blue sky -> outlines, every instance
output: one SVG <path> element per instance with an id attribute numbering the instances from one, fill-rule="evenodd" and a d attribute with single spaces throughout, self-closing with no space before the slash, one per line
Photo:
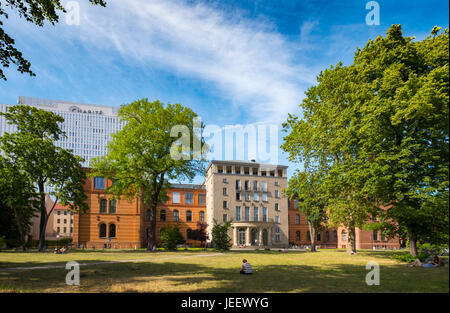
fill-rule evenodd
<path id="1" fill-rule="evenodd" d="M 80 25 L 67 25 L 64 15 L 56 26 L 46 25 L 40 28 L 25 22 L 13 14 L 5 22 L 5 30 L 16 39 L 17 46 L 31 62 L 35 77 L 19 74 L 13 67 L 5 71 L 9 81 L 0 82 L 0 102 L 14 104 L 19 95 L 116 106 L 145 97 L 173 103 L 177 102 L 190 107 L 200 115 L 205 124 L 227 125 L 257 123 L 269 123 L 279 125 L 286 119 L 287 113 L 301 114 L 298 106 L 309 86 L 314 85 L 316 75 L 323 69 L 338 62 L 351 63 L 356 47 L 363 47 L 367 41 L 385 33 L 391 24 L 401 24 L 405 35 L 416 37 L 419 41 L 426 37 L 434 25 L 449 27 L 449 1 L 378 1 L 380 8 L 380 25 L 367 25 L 365 21 L 367 13 L 365 0 L 353 1 L 265 1 L 235 0 L 231 1 L 109 0 L 107 8 L 89 6 L 87 0 L 79 0 L 80 10 Z M 280 149 L 278 163 L 290 166 L 289 174 L 300 165 L 289 163 Z M 283 136 L 280 126 L 279 145 Z"/>

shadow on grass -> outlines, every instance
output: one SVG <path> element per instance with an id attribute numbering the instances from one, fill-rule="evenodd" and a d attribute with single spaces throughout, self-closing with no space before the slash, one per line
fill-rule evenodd
<path id="1" fill-rule="evenodd" d="M 209 259 L 208 266 L 196 263 L 154 262 L 125 263 L 94 265 L 80 268 L 81 278 L 81 286 L 67 286 L 64 281 L 68 271 L 64 269 L 53 269 L 26 271 L 0 272 L 0 291 L 25 292 L 179 292 L 204 292 L 208 293 L 223 292 L 248 293 L 265 292 L 314 292 L 318 293 L 337 292 L 449 292 L 448 279 L 448 268 L 431 269 L 425 268 L 409 268 L 404 265 L 392 265 L 380 266 L 380 286 L 368 286 L 365 279 L 368 272 L 364 265 L 346 264 L 331 264 L 327 267 L 310 265 L 272 265 L 253 264 L 254 275 L 239 275 L 239 266 L 222 268 L 216 265 L 214 259 Z M 83 263 L 89 261 L 77 261 Z"/>

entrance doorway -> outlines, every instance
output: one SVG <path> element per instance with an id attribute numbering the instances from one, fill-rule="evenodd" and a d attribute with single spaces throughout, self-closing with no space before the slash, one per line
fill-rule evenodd
<path id="1" fill-rule="evenodd" d="M 264 246 L 268 246 L 268 233 L 267 229 L 263 229 L 263 244 Z"/>
<path id="2" fill-rule="evenodd" d="M 254 228 L 252 228 L 251 231 L 251 245 L 258 245 L 259 243 L 259 234 L 258 229 Z"/>
<path id="3" fill-rule="evenodd" d="M 241 228 L 238 231 L 238 244 L 241 245 L 245 245 L 246 241 L 246 233 L 245 229 Z"/>

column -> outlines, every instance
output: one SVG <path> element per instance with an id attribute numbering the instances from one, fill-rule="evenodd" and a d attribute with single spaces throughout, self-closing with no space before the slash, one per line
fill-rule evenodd
<path id="1" fill-rule="evenodd" d="M 246 230 L 246 246 L 251 246 L 251 238 L 250 227 L 247 227 Z"/>
<path id="2" fill-rule="evenodd" d="M 271 246 L 272 246 L 272 228 L 270 228 L 272 227 L 268 228 L 268 245 Z"/>
<path id="3" fill-rule="evenodd" d="M 236 246 L 238 245 L 238 236 L 237 227 L 233 227 L 233 245 Z"/>
<path id="4" fill-rule="evenodd" d="M 258 243 L 260 247 L 263 245 L 263 234 L 262 227 L 260 227 L 259 230 L 259 241 Z"/>

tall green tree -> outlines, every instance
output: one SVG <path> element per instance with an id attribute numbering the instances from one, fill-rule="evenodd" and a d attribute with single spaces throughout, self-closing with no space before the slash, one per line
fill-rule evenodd
<path id="1" fill-rule="evenodd" d="M 25 0 L 21 1 L 13 0 L 2 0 L 0 3 L 0 61 L 1 67 L 6 68 L 13 64 L 17 66 L 17 70 L 21 73 L 27 73 L 31 76 L 35 76 L 31 69 L 31 64 L 15 46 L 15 40 L 4 31 L 2 19 L 8 19 L 8 11 L 15 11 L 19 17 L 24 18 L 26 21 L 42 27 L 46 20 L 53 25 L 59 22 L 59 12 L 67 13 L 60 0 Z M 106 2 L 102 0 L 89 0 L 90 4 L 105 6 Z M 0 67 L 0 79 L 6 80 L 6 76 Z"/>
<path id="2" fill-rule="evenodd" d="M 231 221 L 223 222 L 225 223 L 221 223 L 217 222 L 214 218 L 213 223 L 213 227 L 211 231 L 212 240 L 212 244 L 214 248 L 220 251 L 227 251 L 231 248 L 232 244 L 231 242 L 231 238 L 228 233 L 229 233 L 229 229 L 231 228 Z"/>
<path id="3" fill-rule="evenodd" d="M 392 25 L 385 38 L 381 36 L 369 41 L 363 49 L 357 49 L 353 64 L 345 67 L 340 63 L 320 73 L 318 77 L 318 84 L 309 89 L 301 106 L 303 113 L 303 119 L 290 115 L 284 126 L 289 133 L 282 148 L 289 153 L 292 160 L 307 161 L 313 159 L 325 165 L 329 171 L 324 183 L 333 200 L 329 205 L 330 217 L 350 230 L 349 239 L 352 240 L 352 228 L 359 227 L 371 216 L 380 214 L 383 220 L 378 225 L 391 235 L 408 233 L 411 255 L 417 255 L 416 240 L 448 241 L 448 181 L 449 141 L 448 137 L 449 57 L 449 37 L 448 30 L 441 31 L 438 27 L 433 28 L 431 35 L 422 41 L 415 41 L 411 38 L 403 37 L 400 25 Z"/>
<path id="4" fill-rule="evenodd" d="M 123 106 L 119 110 L 118 115 L 125 124 L 119 132 L 113 135 L 108 145 L 108 152 L 106 156 L 95 159 L 91 162 L 92 176 L 101 175 L 115 182 L 106 190 L 118 198 L 122 196 L 142 199 L 144 206 L 151 210 L 149 231 L 147 235 L 148 251 L 152 251 L 156 243 L 156 210 L 158 203 L 167 199 L 165 188 L 170 187 L 169 180 L 192 180 L 196 174 L 204 171 L 204 161 L 201 157 L 201 151 L 194 148 L 202 147 L 203 141 L 197 134 L 204 125 L 201 125 L 195 130 L 195 120 L 198 116 L 191 109 L 178 104 L 164 104 L 159 101 L 150 102 L 146 99 L 142 99 Z M 177 144 L 181 138 L 187 140 L 187 145 Z M 179 131 L 184 131 L 180 138 Z"/>
<path id="5" fill-rule="evenodd" d="M 289 199 L 298 201 L 296 208 L 305 215 L 309 227 L 311 242 L 311 252 L 316 252 L 316 234 L 323 230 L 324 225 L 326 222 L 326 215 L 329 201 L 328 199 L 328 195 L 324 190 L 323 180 L 324 174 L 317 170 L 315 171 L 299 171 L 297 170 L 289 180 L 288 187 L 283 192 L 287 195 Z"/>
<path id="6" fill-rule="evenodd" d="M 0 219 L 1 231 L 0 235 L 4 235 L 7 239 L 14 240 L 18 235 L 23 251 L 27 250 L 26 246 L 27 236 L 30 230 L 31 220 L 34 216 L 37 209 L 37 204 L 34 198 L 35 192 L 33 182 L 15 166 L 9 162 L 2 156 L 0 156 Z"/>
<path id="7" fill-rule="evenodd" d="M 8 113 L 0 113 L 4 116 L 8 123 L 16 126 L 16 131 L 12 133 L 5 133 L 0 139 L 0 148 L 8 162 L 33 183 L 35 190 L 33 199 L 37 201 L 40 215 L 39 238 L 39 251 L 45 250 L 45 232 L 49 216 L 53 211 L 57 203 L 68 206 L 70 210 L 83 212 L 87 210 L 86 197 L 83 190 L 83 185 L 86 178 L 85 172 L 81 167 L 82 158 L 73 154 L 69 151 L 56 146 L 54 142 L 64 135 L 58 124 L 64 121 L 62 117 L 51 112 L 24 105 L 8 107 Z M 46 192 L 54 202 L 52 206 L 48 211 L 46 205 Z"/>

